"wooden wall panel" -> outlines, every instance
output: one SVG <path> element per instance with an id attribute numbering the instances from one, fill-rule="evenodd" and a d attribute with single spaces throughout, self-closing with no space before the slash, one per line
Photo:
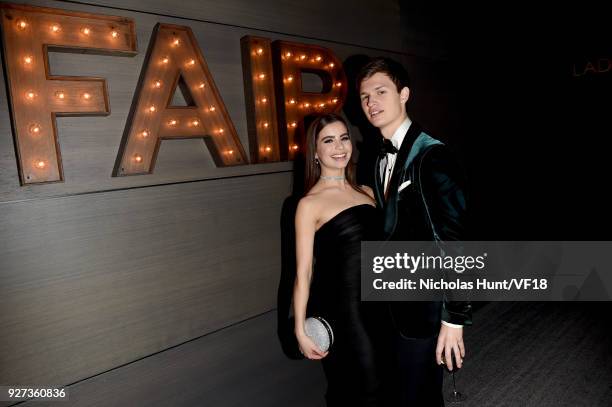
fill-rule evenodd
<path id="1" fill-rule="evenodd" d="M 333 1 L 319 0 L 302 1 L 298 0 L 262 0 L 255 2 L 247 0 L 186 0 L 174 3 L 169 8 L 167 0 L 86 0 L 81 3 L 154 13 L 164 15 L 219 23 L 312 38 L 327 39 L 356 45 L 397 51 L 401 50 L 402 40 L 400 33 L 400 8 L 399 1 L 340 0 Z"/>
<path id="2" fill-rule="evenodd" d="M 279 234 L 280 208 L 288 190 L 290 174 L 273 174 L 265 176 L 248 177 L 39 200 L 0 204 L 0 328 L 0 383 L 70 383 L 185 341 L 275 307 L 275 293 L 280 265 Z"/>
<path id="3" fill-rule="evenodd" d="M 271 312 L 169 350 L 76 384 L 69 388 L 70 396 L 68 401 L 50 402 L 33 401 L 23 404 L 29 407 L 50 407 L 167 406 L 178 407 L 201 406 L 219 407 L 240 406 L 285 407 L 324 407 L 325 380 L 320 362 L 287 360 L 281 352 L 275 335 L 276 313 Z"/>

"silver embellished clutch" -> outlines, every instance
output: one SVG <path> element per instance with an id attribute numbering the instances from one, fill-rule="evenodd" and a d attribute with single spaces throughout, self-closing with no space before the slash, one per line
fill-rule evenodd
<path id="1" fill-rule="evenodd" d="M 310 317 L 305 320 L 305 332 L 307 336 L 311 338 L 321 351 L 325 352 L 329 350 L 334 341 L 334 335 L 330 324 L 322 317 Z"/>

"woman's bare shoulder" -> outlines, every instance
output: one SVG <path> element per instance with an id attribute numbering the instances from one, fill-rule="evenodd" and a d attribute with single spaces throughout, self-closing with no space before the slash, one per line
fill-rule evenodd
<path id="1" fill-rule="evenodd" d="M 309 194 L 302 197 L 298 203 L 296 213 L 296 219 L 306 219 L 315 220 L 318 211 L 320 206 L 320 197 L 316 194 Z"/>
<path id="2" fill-rule="evenodd" d="M 321 216 L 329 207 L 333 206 L 337 198 L 337 192 L 329 189 L 315 189 L 313 188 L 303 197 L 299 200 L 296 216 L 301 216 L 317 222 Z"/>

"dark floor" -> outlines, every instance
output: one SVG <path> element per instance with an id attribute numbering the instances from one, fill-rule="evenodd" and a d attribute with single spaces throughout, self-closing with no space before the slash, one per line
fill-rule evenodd
<path id="1" fill-rule="evenodd" d="M 465 339 L 467 350 L 465 367 L 456 376 L 458 390 L 467 394 L 467 400 L 461 406 L 531 406 L 545 407 L 612 406 L 612 308 L 609 303 L 526 303 L 490 303 L 475 312 L 474 326 L 466 330 Z M 445 380 L 445 392 L 452 391 L 451 380 Z"/>
<path id="2" fill-rule="evenodd" d="M 464 368 L 456 374 L 458 390 L 467 395 L 467 401 L 458 405 L 474 407 L 495 406 L 579 407 L 612 406 L 612 324 L 610 303 L 489 303 L 475 310 L 474 326 L 466 329 L 467 356 Z M 323 407 L 324 379 L 318 362 L 288 360 L 282 353 L 276 337 L 276 313 L 270 312 L 260 316 L 70 386 L 70 401 L 57 403 L 28 402 L 21 405 L 44 406 L 176 406 Z M 445 391 L 451 391 L 450 376 L 446 375 Z"/>

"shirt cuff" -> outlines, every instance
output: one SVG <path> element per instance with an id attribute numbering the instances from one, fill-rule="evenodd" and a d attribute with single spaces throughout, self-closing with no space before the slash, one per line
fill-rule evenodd
<path id="1" fill-rule="evenodd" d="M 462 328 L 463 326 L 464 325 L 453 324 L 445 321 L 441 321 L 443 325 L 445 325 L 449 327 L 456 328 Z"/>

